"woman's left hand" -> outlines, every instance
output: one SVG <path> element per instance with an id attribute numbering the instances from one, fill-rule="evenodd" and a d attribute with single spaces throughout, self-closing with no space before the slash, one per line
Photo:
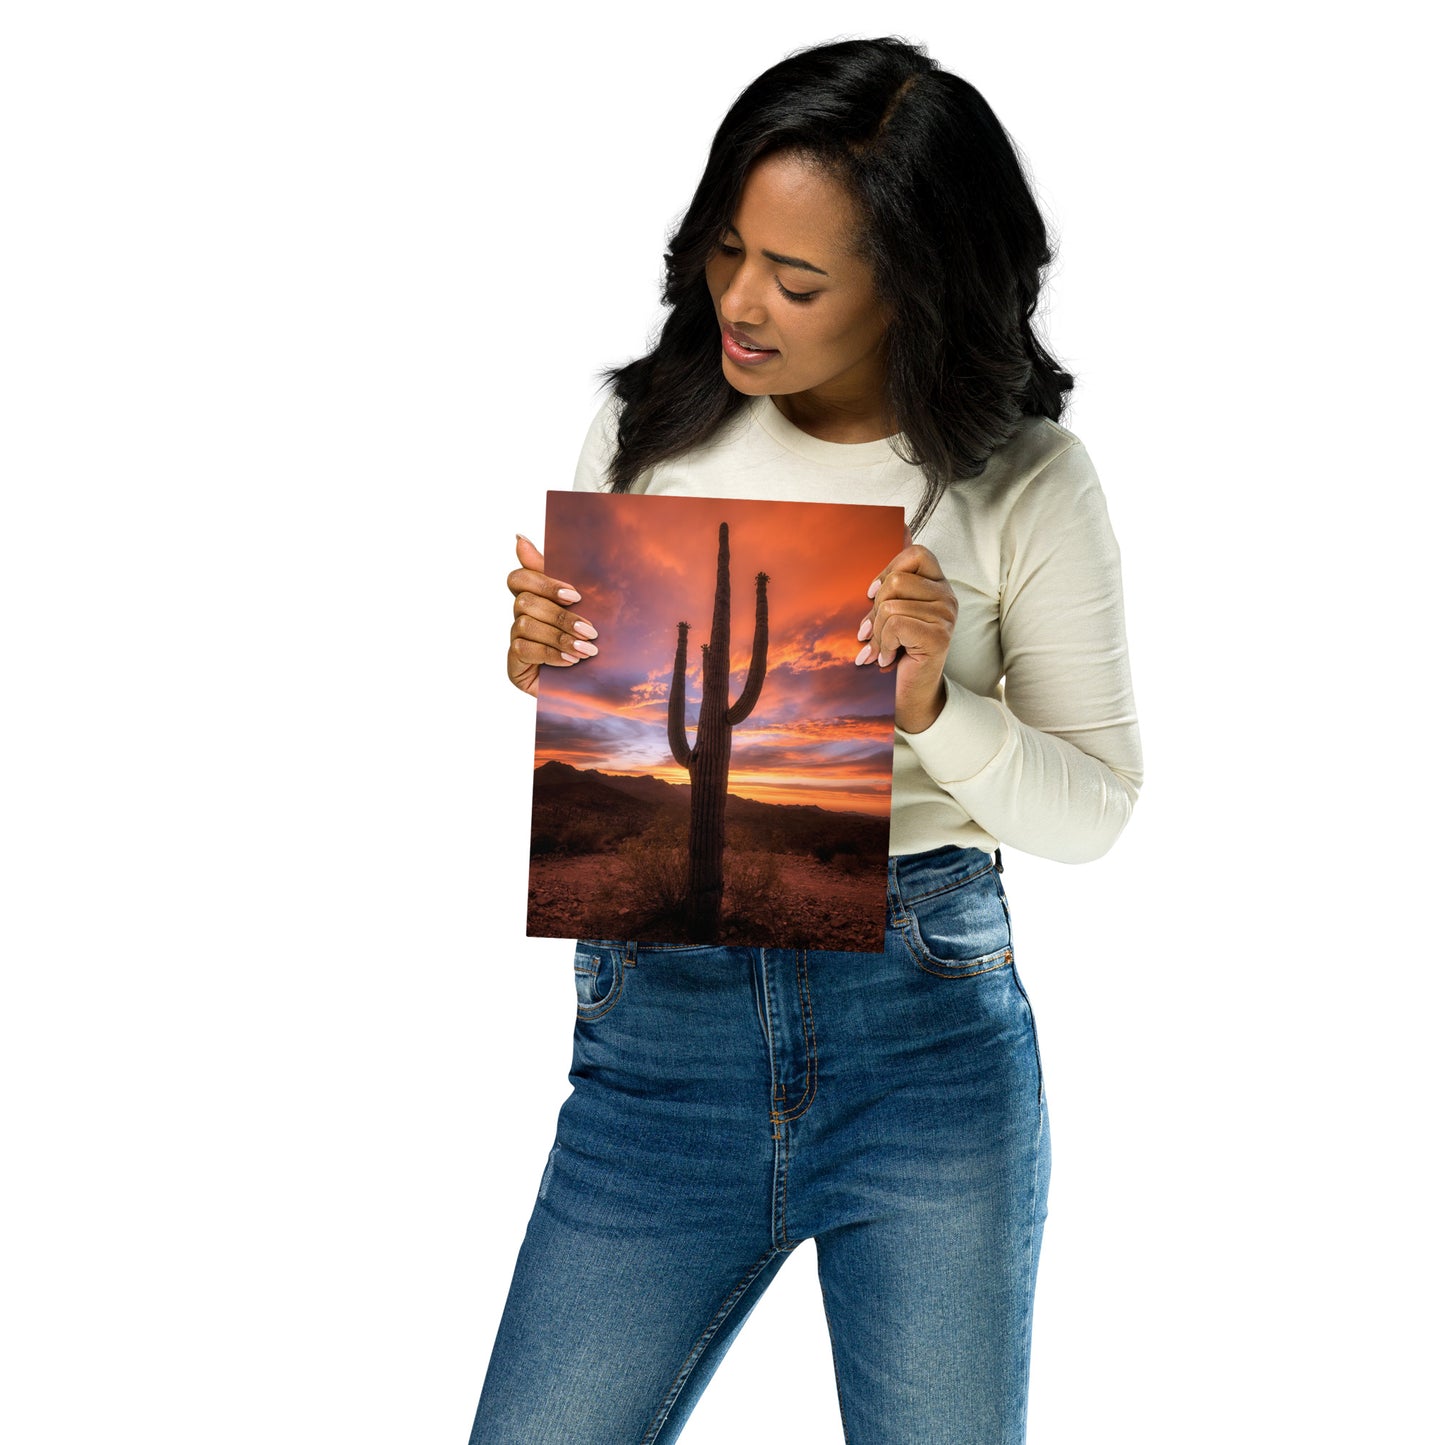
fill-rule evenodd
<path id="1" fill-rule="evenodd" d="M 897 670 L 895 721 L 901 732 L 914 733 L 924 731 L 940 716 L 946 697 L 943 681 L 943 669 L 958 611 L 956 596 L 946 579 L 934 554 L 927 548 L 910 543 L 887 564 L 867 592 L 874 604 L 859 628 L 858 639 L 865 644 L 854 661 L 860 666 L 876 660 L 881 668 Z"/>

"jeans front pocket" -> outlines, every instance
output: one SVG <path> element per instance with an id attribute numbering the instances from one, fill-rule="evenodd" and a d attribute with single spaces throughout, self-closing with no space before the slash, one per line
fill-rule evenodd
<path id="1" fill-rule="evenodd" d="M 903 906 L 903 936 L 918 967 L 937 976 L 956 978 L 975 976 L 1013 963 L 1011 923 L 996 869 L 992 864 L 961 880 L 907 901 Z"/>
<path id="2" fill-rule="evenodd" d="M 577 995 L 577 1019 L 583 1021 L 595 1019 L 609 1011 L 620 997 L 625 978 L 625 949 L 622 945 L 596 940 L 579 940 L 574 955 L 574 977 Z"/>

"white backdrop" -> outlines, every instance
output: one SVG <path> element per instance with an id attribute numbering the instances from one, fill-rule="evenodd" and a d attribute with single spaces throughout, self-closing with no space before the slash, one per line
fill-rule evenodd
<path id="1" fill-rule="evenodd" d="M 1321 5 L 869 5 L 525 7 L 493 24 L 466 4 L 56 4 L 8 11 L 0 32 L 4 728 L 3 1283 L 6 1439 L 461 1444 L 566 1085 L 574 999 L 566 944 L 523 937 L 532 704 L 502 680 L 513 532 L 540 537 L 546 488 L 568 486 L 601 366 L 636 355 L 656 318 L 661 249 L 735 92 L 790 49 L 844 34 L 903 33 L 982 89 L 1027 156 L 1061 248 L 1048 317 L 1052 347 L 1080 378 L 1068 423 L 1090 447 L 1120 540 L 1147 781 L 1133 822 L 1105 860 L 1075 868 L 1004 851 L 1021 968 L 1039 1017 L 1056 1155 L 1037 1309 L 1031 1440 L 1038 1443 L 1419 1440 L 1437 1413 L 1438 1203 L 1425 1179 L 1439 1139 L 1432 1043 L 1440 950 L 1425 925 L 1439 809 L 1434 663 L 1438 299 L 1424 44 L 1386 3 L 1346 26 Z M 842 1439 L 810 1245 L 778 1276 L 693 1415 L 688 1443 Z"/>

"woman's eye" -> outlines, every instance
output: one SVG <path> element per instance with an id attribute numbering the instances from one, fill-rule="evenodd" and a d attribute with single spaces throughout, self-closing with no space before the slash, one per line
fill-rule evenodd
<path id="1" fill-rule="evenodd" d="M 791 301 L 802 303 L 812 300 L 818 293 L 814 292 L 801 293 L 793 292 L 782 286 L 781 282 L 776 282 L 778 289 L 783 296 Z"/>
<path id="2" fill-rule="evenodd" d="M 775 277 L 775 285 L 782 296 L 791 302 L 804 303 L 814 299 L 818 292 L 795 292 L 788 289 Z M 742 256 L 742 247 L 719 241 L 716 246 L 717 253 L 730 258 Z"/>

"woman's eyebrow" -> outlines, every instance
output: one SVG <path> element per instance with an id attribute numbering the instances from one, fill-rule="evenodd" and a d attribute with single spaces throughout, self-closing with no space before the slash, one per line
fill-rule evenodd
<path id="1" fill-rule="evenodd" d="M 827 277 L 829 273 L 813 264 L 800 258 L 786 256 L 764 249 L 761 254 L 778 264 L 784 265 Z M 724 229 L 742 239 L 735 226 L 729 225 Z"/>

